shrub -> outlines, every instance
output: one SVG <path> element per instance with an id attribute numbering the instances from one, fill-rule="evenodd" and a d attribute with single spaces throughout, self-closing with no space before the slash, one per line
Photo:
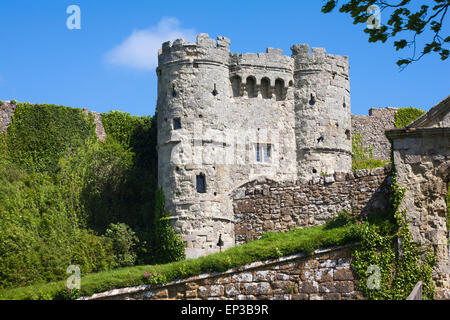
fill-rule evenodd
<path id="1" fill-rule="evenodd" d="M 167 214 L 164 210 L 165 202 L 163 193 L 161 187 L 155 191 L 153 233 L 152 245 L 154 261 L 158 263 L 166 263 L 174 261 L 185 260 L 185 245 L 180 235 L 176 234 L 171 225 Z"/>
<path id="2" fill-rule="evenodd" d="M 123 223 L 119 223 L 115 224 L 111 223 L 105 233 L 105 237 L 107 241 L 111 244 L 114 257 L 114 267 L 120 267 L 131 266 L 135 264 L 136 258 L 136 254 L 133 249 L 137 245 L 139 241 L 134 232 L 130 227 Z"/>

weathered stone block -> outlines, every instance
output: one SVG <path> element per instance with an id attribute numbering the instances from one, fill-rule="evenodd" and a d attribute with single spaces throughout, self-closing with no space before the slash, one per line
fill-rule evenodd
<path id="1" fill-rule="evenodd" d="M 337 267 L 334 271 L 334 277 L 333 275 L 334 280 L 353 280 L 354 278 L 353 273 L 349 268 L 341 267 Z"/>
<path id="2" fill-rule="evenodd" d="M 317 282 L 313 281 L 312 282 L 308 281 L 300 281 L 298 285 L 298 289 L 299 293 L 309 293 L 307 294 L 314 293 L 318 293 L 319 291 L 319 285 Z"/>

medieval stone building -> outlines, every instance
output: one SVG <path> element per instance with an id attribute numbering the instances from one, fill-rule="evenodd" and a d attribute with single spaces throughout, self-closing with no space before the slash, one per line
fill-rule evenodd
<path id="1" fill-rule="evenodd" d="M 326 54 L 324 48 L 309 48 L 306 44 L 292 46 L 292 57 L 284 56 L 281 50 L 268 48 L 266 53 L 231 54 L 229 48 L 230 40 L 221 36 L 216 40 L 210 39 L 207 34 L 199 34 L 196 43 L 186 43 L 182 39 L 164 43 L 159 53 L 157 118 L 158 126 L 159 184 L 163 187 L 167 209 L 171 212 L 175 229 L 182 234 L 187 245 L 186 254 L 190 258 L 218 251 L 216 244 L 221 233 L 225 248 L 235 246 L 234 221 L 231 194 L 238 186 L 262 176 L 277 181 L 304 181 L 338 172 L 349 172 L 351 167 L 351 124 L 348 57 Z"/>

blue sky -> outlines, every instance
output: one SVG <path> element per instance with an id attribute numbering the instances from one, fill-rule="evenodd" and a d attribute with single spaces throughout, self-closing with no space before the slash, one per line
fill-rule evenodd
<path id="1" fill-rule="evenodd" d="M 17 0 L 0 2 L 0 100 L 15 100 L 23 102 L 60 104 L 72 107 L 84 107 L 99 112 L 119 110 L 136 115 L 153 115 L 156 103 L 157 83 L 155 69 L 156 51 L 162 41 L 182 35 L 186 40 L 191 40 L 199 33 L 207 33 L 212 37 L 225 36 L 231 39 L 231 51 L 240 53 L 253 52 L 265 52 L 266 47 L 282 48 L 286 55 L 291 55 L 290 46 L 296 43 L 306 43 L 315 47 L 325 47 L 328 53 L 348 55 L 350 64 L 351 108 L 353 114 L 366 114 L 371 107 L 399 107 L 414 106 L 427 110 L 450 93 L 450 59 L 441 62 L 438 55 L 427 56 L 400 72 L 394 61 L 409 56 L 409 52 L 396 52 L 391 43 L 369 43 L 361 25 L 353 25 L 350 17 L 337 11 L 331 14 L 324 14 L 320 11 L 323 1 L 243 1 L 225 0 L 208 1 L 72 0 Z M 81 10 L 81 30 L 69 30 L 66 26 L 66 21 L 70 15 L 65 12 L 69 5 L 78 5 Z M 442 36 L 449 36 L 448 20 Z M 381 22 L 387 22 L 387 13 L 382 13 Z"/>

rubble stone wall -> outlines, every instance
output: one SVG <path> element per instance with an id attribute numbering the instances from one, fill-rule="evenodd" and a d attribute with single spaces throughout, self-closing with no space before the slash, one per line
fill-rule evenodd
<path id="1" fill-rule="evenodd" d="M 337 213 L 344 210 L 357 214 L 373 214 L 389 210 L 389 204 L 390 165 L 383 168 L 357 170 L 353 173 L 336 173 L 332 175 L 314 179 L 305 184 L 301 182 L 293 183 L 281 183 L 269 180 L 256 180 L 248 183 L 235 190 L 233 194 L 233 203 L 235 219 L 235 229 L 236 245 L 257 239 L 266 231 L 279 231 L 284 232 L 296 227 L 309 227 L 323 224 Z"/>
<path id="2" fill-rule="evenodd" d="M 433 248 L 437 258 L 437 265 L 435 269 L 434 278 L 438 289 L 446 290 L 450 294 L 450 265 L 449 258 L 448 233 L 446 222 L 447 213 L 446 198 L 447 190 L 450 179 L 450 128 L 420 128 L 409 130 L 392 131 L 390 135 L 394 140 L 394 160 L 397 173 L 397 181 L 400 187 L 406 188 L 405 194 L 399 210 L 406 210 L 406 215 L 410 223 L 410 227 L 414 241 Z"/>
<path id="3" fill-rule="evenodd" d="M 357 287 L 358 282 L 351 269 L 351 247 L 346 246 L 323 250 L 318 250 L 312 255 L 299 254 L 274 260 L 255 263 L 221 273 L 204 274 L 158 286 L 143 285 L 138 287 L 118 289 L 83 298 L 91 300 L 99 299 L 108 300 L 155 300 L 159 299 L 188 300 L 351 300 L 364 298 Z"/>
<path id="4" fill-rule="evenodd" d="M 352 136 L 360 132 L 363 143 L 367 147 L 373 147 L 373 155 L 375 159 L 390 160 L 390 144 L 384 133 L 386 130 L 395 128 L 394 124 L 395 120 L 395 114 L 397 110 L 396 108 L 370 108 L 368 116 L 362 115 L 351 115 L 352 129 Z"/>
<path id="5" fill-rule="evenodd" d="M 0 133 L 5 132 L 10 124 L 12 119 L 12 115 L 14 114 L 16 108 L 16 104 L 11 102 L 4 102 L 0 104 Z"/>

